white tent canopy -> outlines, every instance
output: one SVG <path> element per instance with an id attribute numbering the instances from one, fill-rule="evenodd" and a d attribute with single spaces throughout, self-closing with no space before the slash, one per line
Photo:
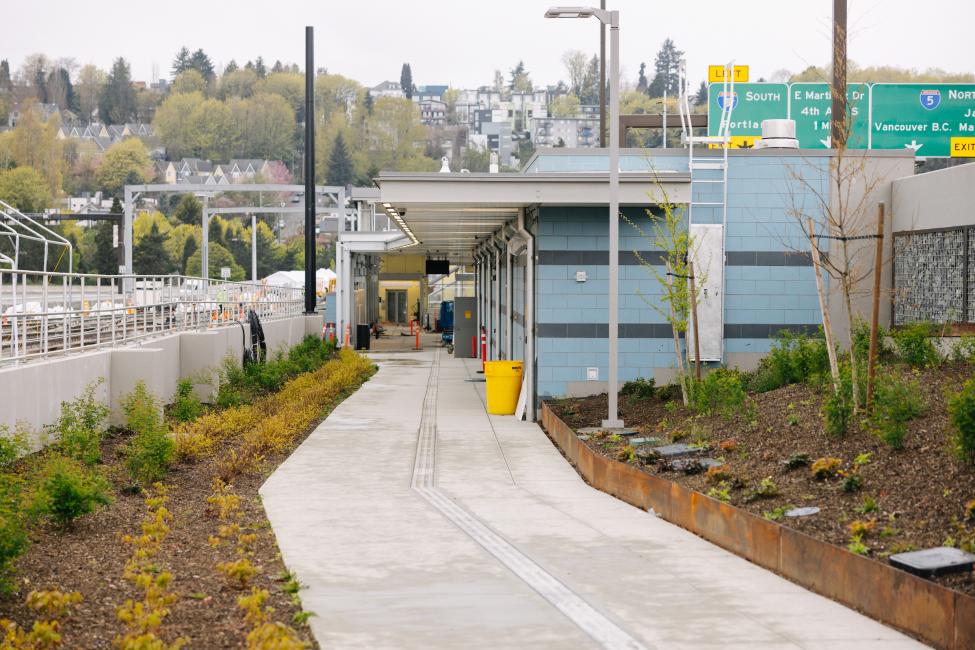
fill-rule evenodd
<path id="1" fill-rule="evenodd" d="M 305 276 L 304 271 L 298 270 L 292 271 L 278 271 L 266 277 L 261 281 L 271 286 L 296 287 L 304 287 Z M 329 269 L 321 268 L 316 271 L 316 287 L 318 291 L 323 291 L 333 283 L 337 276 L 335 272 Z"/>

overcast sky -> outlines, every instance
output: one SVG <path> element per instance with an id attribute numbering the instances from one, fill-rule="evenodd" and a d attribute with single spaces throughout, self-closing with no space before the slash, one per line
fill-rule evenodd
<path id="1" fill-rule="evenodd" d="M 506 72 L 521 58 L 536 84 L 550 84 L 566 77 L 559 56 L 569 48 L 593 52 L 599 47 L 596 20 L 544 20 L 548 0 L 317 0 L 240 0 L 236 2 L 99 0 L 0 0 L 0 22 L 3 26 L 0 53 L 16 70 L 28 54 L 40 52 L 109 68 L 113 58 L 122 55 L 132 64 L 133 79 L 150 81 L 156 63 L 161 76 L 168 76 L 173 56 L 180 46 L 205 49 L 219 69 L 233 58 L 239 63 L 263 54 L 265 61 L 304 62 L 303 26 L 310 23 L 316 30 L 316 65 L 372 86 L 385 79 L 398 80 L 401 63 L 411 62 L 415 83 L 470 87 L 492 83 L 494 68 Z M 641 60 L 650 66 L 662 40 L 669 36 L 687 54 L 688 76 L 695 82 L 706 76 L 706 66 L 732 60 L 752 66 L 752 81 L 782 68 L 797 71 L 829 60 L 832 0 L 609 0 L 610 7 L 620 10 L 623 77 L 634 81 Z M 850 58 L 863 65 L 884 64 L 919 68 L 940 67 L 952 72 L 975 72 L 972 29 L 975 24 L 975 0 L 849 0 Z"/>

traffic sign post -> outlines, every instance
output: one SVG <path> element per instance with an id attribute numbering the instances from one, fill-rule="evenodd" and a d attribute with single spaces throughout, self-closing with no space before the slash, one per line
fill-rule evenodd
<path id="1" fill-rule="evenodd" d="M 975 136 L 975 84 L 893 84 L 879 83 L 873 85 L 872 93 L 871 134 L 871 149 L 913 149 L 918 156 L 941 157 L 951 155 L 950 141 L 954 137 L 966 137 Z"/>
<path id="2" fill-rule="evenodd" d="M 789 118 L 796 122 L 796 135 L 801 149 L 831 149 L 832 109 L 832 95 L 827 83 L 792 83 L 789 89 Z M 847 141 L 848 148 L 867 149 L 869 124 L 868 114 L 870 87 L 866 84 L 854 84 L 847 87 L 847 114 L 850 126 Z"/>

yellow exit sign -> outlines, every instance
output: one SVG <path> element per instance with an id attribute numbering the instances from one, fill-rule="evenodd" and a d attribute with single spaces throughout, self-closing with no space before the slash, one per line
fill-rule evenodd
<path id="1" fill-rule="evenodd" d="M 708 77 L 710 83 L 719 83 L 725 81 L 726 66 L 720 65 L 710 65 L 708 68 Z M 733 67 L 733 78 L 735 83 L 746 83 L 749 79 L 749 66 L 736 66 Z"/>
<path id="2" fill-rule="evenodd" d="M 952 137 L 950 140 L 950 157 L 970 157 L 975 158 L 975 137 Z"/>
<path id="3" fill-rule="evenodd" d="M 754 148 L 756 144 L 762 137 L 755 135 L 746 135 L 742 136 L 730 136 L 729 149 L 747 149 Z M 710 144 L 708 148 L 719 149 L 723 148 L 723 145 L 719 144 Z"/>

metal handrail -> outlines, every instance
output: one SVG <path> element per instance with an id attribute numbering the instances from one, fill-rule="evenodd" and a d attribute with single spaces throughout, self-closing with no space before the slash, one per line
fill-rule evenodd
<path id="1" fill-rule="evenodd" d="M 124 345 L 154 336 L 184 331 L 198 331 L 224 325 L 243 318 L 251 308 L 265 321 L 296 316 L 303 312 L 304 288 L 276 286 L 260 282 L 233 282 L 178 275 L 105 275 L 7 269 L 0 269 L 0 366 L 94 349 Z"/>

